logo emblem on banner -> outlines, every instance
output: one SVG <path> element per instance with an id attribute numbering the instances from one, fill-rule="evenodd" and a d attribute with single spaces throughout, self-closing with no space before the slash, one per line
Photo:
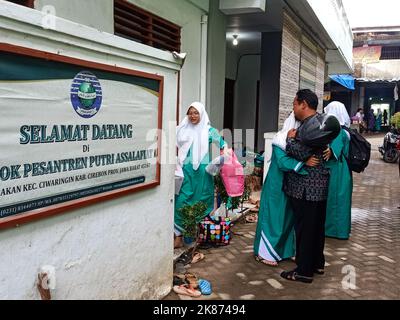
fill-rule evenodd
<path id="1" fill-rule="evenodd" d="M 100 83 L 96 76 L 90 72 L 86 71 L 82 71 L 76 75 L 72 83 L 70 95 L 71 95 L 71 102 L 74 108 L 78 115 L 84 118 L 90 118 L 94 116 L 99 110 L 101 106 L 102 98 L 102 91 Z"/>

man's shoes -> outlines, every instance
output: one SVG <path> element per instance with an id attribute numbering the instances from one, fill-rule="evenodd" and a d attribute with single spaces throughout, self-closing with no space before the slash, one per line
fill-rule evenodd
<path id="1" fill-rule="evenodd" d="M 315 268 L 314 273 L 320 275 L 324 275 L 325 271 L 324 273 L 324 269 L 316 269 Z"/>
<path id="2" fill-rule="evenodd" d="M 313 279 L 312 277 L 308 277 L 300 275 L 294 270 L 290 271 L 284 271 L 279 275 L 283 278 L 287 280 L 295 281 L 299 281 L 305 283 L 312 283 Z"/>

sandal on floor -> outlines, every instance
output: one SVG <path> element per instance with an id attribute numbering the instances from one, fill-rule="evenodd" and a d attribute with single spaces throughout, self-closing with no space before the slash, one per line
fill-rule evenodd
<path id="1" fill-rule="evenodd" d="M 204 259 L 205 257 L 206 256 L 202 253 L 198 252 L 196 252 L 193 257 L 191 263 L 193 263 L 193 264 L 198 262 Z"/>
<path id="2" fill-rule="evenodd" d="M 247 215 L 245 219 L 247 223 L 253 223 L 257 222 L 257 216 L 256 216 L 252 214 L 251 215 Z"/>
<path id="3" fill-rule="evenodd" d="M 191 286 L 187 284 L 182 284 L 184 285 L 177 285 L 173 287 L 173 291 L 178 294 L 185 295 L 193 297 L 199 297 L 202 295 L 201 292 L 195 289 Z"/>
<path id="4" fill-rule="evenodd" d="M 255 260 L 258 262 L 260 262 L 266 265 L 274 267 L 278 266 L 278 262 L 274 261 L 267 260 L 262 258 L 259 256 L 255 256 Z"/>
<path id="5" fill-rule="evenodd" d="M 198 287 L 198 282 L 199 280 L 196 275 L 192 274 L 194 273 L 187 272 L 186 274 L 185 272 L 185 281 L 195 289 L 199 288 Z"/>
<path id="6" fill-rule="evenodd" d="M 199 282 L 199 286 L 200 292 L 204 295 L 211 295 L 212 293 L 211 283 L 209 281 L 202 279 L 200 279 Z"/>
<path id="7" fill-rule="evenodd" d="M 312 277 L 308 277 L 299 275 L 296 271 L 292 270 L 293 271 L 284 271 L 279 275 L 283 278 L 287 280 L 295 281 L 299 281 L 305 283 L 312 283 L 313 279 Z"/>

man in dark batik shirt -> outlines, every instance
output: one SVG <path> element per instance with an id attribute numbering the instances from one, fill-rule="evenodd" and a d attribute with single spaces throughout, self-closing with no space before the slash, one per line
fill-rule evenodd
<path id="1" fill-rule="evenodd" d="M 325 242 L 325 230 L 326 208 L 329 180 L 329 170 L 324 165 L 325 161 L 331 157 L 331 150 L 326 146 L 321 146 L 316 148 L 312 148 L 305 145 L 298 139 L 296 139 L 296 129 L 291 129 L 288 134 L 286 151 L 287 155 L 304 162 L 308 161 L 304 167 L 309 175 L 300 175 L 293 171 L 285 173 L 283 189 L 288 198 L 294 213 L 295 221 L 296 247 L 296 260 L 297 268 L 291 271 L 285 271 L 281 273 L 282 277 L 289 280 L 300 281 L 308 283 L 312 282 L 314 273 L 323 274 L 325 262 L 323 251 Z M 312 91 L 307 89 L 298 91 L 293 103 L 293 109 L 296 119 L 302 122 L 303 125 L 314 117 L 319 116 L 317 112 L 318 100 L 317 96 Z M 306 165 L 311 163 L 313 166 Z"/>

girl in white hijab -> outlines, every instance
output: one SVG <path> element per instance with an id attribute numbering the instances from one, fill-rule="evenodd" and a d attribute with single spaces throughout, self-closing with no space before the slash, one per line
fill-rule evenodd
<path id="1" fill-rule="evenodd" d="M 286 155 L 286 143 L 287 135 L 290 129 L 296 129 L 300 126 L 300 122 L 296 121 L 293 111 L 285 121 L 282 130 L 277 133 L 272 142 L 273 149 L 272 153 L 271 162 L 266 179 L 263 185 L 260 202 L 260 207 L 254 245 L 254 252 L 256 260 L 270 266 L 277 266 L 279 261 L 294 257 L 295 253 L 294 220 L 292 210 L 283 189 L 283 185 L 284 173 L 292 170 L 300 174 L 307 174 L 307 172 L 302 168 L 304 164 Z"/>
<path id="2" fill-rule="evenodd" d="M 177 128 L 177 140 L 178 154 L 175 175 L 183 178 L 183 182 L 178 194 L 175 197 L 175 209 L 174 220 L 175 240 L 174 247 L 182 247 L 183 219 L 180 209 L 187 205 L 192 205 L 198 202 L 203 202 L 207 205 L 207 209 L 204 213 L 203 218 L 213 210 L 214 206 L 214 182 L 213 177 L 206 172 L 205 168 L 210 163 L 211 159 L 209 152 L 212 142 L 216 142 L 221 150 L 227 146 L 216 129 L 210 126 L 210 120 L 203 104 L 199 102 L 193 102 L 190 105 L 184 118 Z"/>
<path id="3" fill-rule="evenodd" d="M 288 131 L 292 129 L 296 129 L 300 126 L 300 122 L 296 120 L 294 113 L 295 112 L 291 112 L 289 116 L 285 121 L 283 125 L 283 128 L 277 133 L 273 139 L 272 144 L 284 150 L 286 149 L 286 143 Z"/>
<path id="4" fill-rule="evenodd" d="M 325 113 L 335 116 L 343 127 L 340 133 L 330 146 L 333 156 L 327 164 L 330 170 L 330 175 L 328 196 L 327 203 L 325 230 L 325 236 L 343 239 L 349 239 L 351 228 L 351 213 L 352 191 L 353 185 L 351 172 L 348 167 L 346 158 L 348 158 L 350 142 L 350 133 L 347 131 L 350 126 L 350 118 L 343 103 L 334 100 L 325 107 Z"/>
<path id="5" fill-rule="evenodd" d="M 208 152 L 209 144 L 209 137 L 210 123 L 208 115 L 203 104 L 199 102 L 193 102 L 188 110 L 187 114 L 177 128 L 176 136 L 177 134 L 178 160 L 177 158 L 179 172 L 179 167 L 182 168 L 184 160 L 185 160 L 188 152 L 191 147 L 193 152 L 192 159 L 193 170 L 198 170 L 200 163 Z"/>
<path id="6" fill-rule="evenodd" d="M 329 114 L 335 116 L 338 120 L 341 126 L 346 126 L 344 127 L 350 128 L 351 122 L 351 120 L 344 104 L 338 101 L 335 101 L 331 102 L 326 106 L 324 110 L 326 114 Z M 349 133 L 348 136 L 350 137 Z"/>

